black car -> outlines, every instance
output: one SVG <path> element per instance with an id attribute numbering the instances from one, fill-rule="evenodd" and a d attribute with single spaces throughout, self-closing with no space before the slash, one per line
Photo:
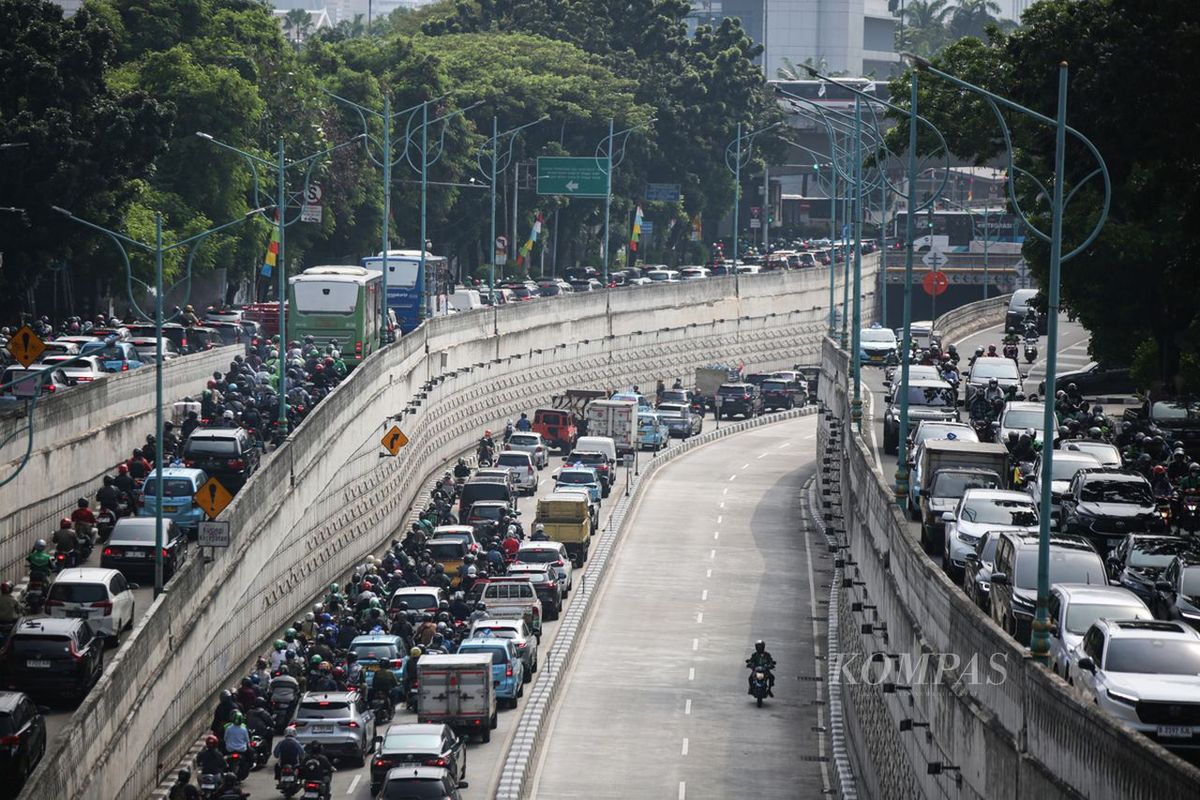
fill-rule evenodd
<path id="1" fill-rule="evenodd" d="M 1061 501 L 1060 530 L 1087 537 L 1099 553 L 1108 553 L 1129 533 L 1165 532 L 1166 526 L 1158 510 L 1149 482 L 1140 473 L 1112 468 L 1085 468 L 1077 471 Z"/>
<path id="2" fill-rule="evenodd" d="M 764 409 L 792 409 L 796 404 L 798 395 L 802 405 L 807 395 L 802 396 L 801 388 L 795 382 L 775 379 L 771 378 L 763 382 L 761 386 Z"/>
<path id="3" fill-rule="evenodd" d="M 807 389 L 810 400 L 815 402 L 817 399 L 818 389 L 821 376 L 821 367 L 810 365 L 796 365 L 792 368 L 803 375 L 807 383 Z"/>
<path id="4" fill-rule="evenodd" d="M 101 552 L 100 568 L 119 570 L 127 578 L 133 575 L 154 575 L 156 560 L 156 521 L 154 517 L 126 517 L 118 520 Z M 163 579 L 168 581 L 182 565 L 186 557 L 187 536 L 172 520 L 163 519 Z"/>
<path id="5" fill-rule="evenodd" d="M 1150 604 L 1151 610 L 1158 619 L 1181 620 L 1200 630 L 1200 554 L 1193 552 L 1186 552 L 1175 557 L 1155 585 L 1155 594 Z"/>
<path id="6" fill-rule="evenodd" d="M 184 446 L 182 456 L 185 466 L 204 470 L 207 475 L 216 478 L 227 491 L 235 494 L 259 465 L 260 451 L 245 430 L 240 428 L 199 428 L 192 432 Z"/>
<path id="7" fill-rule="evenodd" d="M 377 800 L 463 800 L 459 789 L 467 788 L 468 784 L 464 781 L 455 782 L 454 778 L 446 768 L 418 766 L 396 767 L 387 772 Z"/>
<path id="8" fill-rule="evenodd" d="M 1200 401 L 1192 400 L 1155 401 L 1149 408 L 1150 421 L 1161 430 L 1163 436 L 1169 441 L 1180 440 L 1186 451 L 1195 459 L 1200 458 Z M 1128 416 L 1131 410 L 1125 412 Z"/>
<path id="9" fill-rule="evenodd" d="M 1128 534 L 1110 553 L 1107 560 L 1110 577 L 1137 595 L 1151 608 L 1154 602 L 1157 582 L 1176 557 L 1194 552 L 1197 548 L 1191 540 L 1179 536 L 1144 534 Z"/>
<path id="10" fill-rule="evenodd" d="M 467 755 L 464 742 L 448 725 L 431 723 L 427 724 L 392 724 L 382 736 L 376 736 L 376 751 L 371 761 L 371 792 L 373 797 L 384 784 L 391 770 L 406 767 L 443 767 L 455 785 L 460 785 L 465 776 Z"/>
<path id="11" fill-rule="evenodd" d="M 991 577 L 998 536 L 997 532 L 985 531 L 976 543 L 975 551 L 966 555 L 963 577 L 963 589 L 970 599 L 982 610 L 986 613 L 990 612 L 990 599 Z"/>
<path id="12" fill-rule="evenodd" d="M 747 373 L 744 377 L 744 382 L 752 384 L 761 388 L 764 382 L 771 378 L 771 373 Z"/>
<path id="13" fill-rule="evenodd" d="M 1070 384 L 1074 383 L 1082 396 L 1117 395 L 1133 394 L 1137 389 L 1128 367 L 1116 367 L 1093 362 L 1078 371 L 1063 373 L 1056 378 L 1057 389 L 1064 389 Z M 1045 385 L 1044 380 L 1039 383 L 1038 394 L 1044 397 Z"/>
<path id="14" fill-rule="evenodd" d="M 5 685 L 10 689 L 36 695 L 57 697 L 65 694 L 81 701 L 103 672 L 105 637 L 94 630 L 88 621 L 82 619 L 38 617 L 21 621 L 11 636 L 4 655 L 3 670 Z"/>
<path id="15" fill-rule="evenodd" d="M 0 796 L 13 796 L 17 794 L 28 776 L 44 755 L 47 741 L 46 725 L 42 712 L 25 693 L 18 692 L 0 692 L 0 772 L 5 782 L 6 790 L 0 790 Z"/>
<path id="16" fill-rule="evenodd" d="M 759 387 L 751 383 L 722 384 L 719 388 L 717 394 L 719 401 L 716 414 L 718 419 L 722 418 L 731 419 L 736 415 L 740 415 L 747 419 L 757 416 L 763 411 L 763 399 Z"/>

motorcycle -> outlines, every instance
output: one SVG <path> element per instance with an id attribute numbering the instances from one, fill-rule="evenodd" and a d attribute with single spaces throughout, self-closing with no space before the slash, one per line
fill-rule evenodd
<path id="1" fill-rule="evenodd" d="M 406 708 L 413 713 L 417 713 L 418 709 L 419 683 L 417 679 L 413 679 L 406 699 Z"/>
<path id="2" fill-rule="evenodd" d="M 222 776 L 214 773 L 200 775 L 199 780 L 199 787 L 201 795 L 204 800 L 214 800 L 221 794 L 222 780 Z"/>
<path id="3" fill-rule="evenodd" d="M 1002 351 L 1004 357 L 1009 359 L 1016 360 L 1018 355 L 1017 351 L 1017 347 L 1015 343 L 1004 343 Z"/>
<path id="4" fill-rule="evenodd" d="M 755 668 L 752 675 L 751 684 L 751 691 L 756 700 L 757 706 L 761 708 L 765 699 L 768 695 L 769 691 L 769 683 L 766 671 L 760 668 Z"/>
<path id="5" fill-rule="evenodd" d="M 271 756 L 271 751 L 264 736 L 257 733 L 252 733 L 250 739 L 250 748 L 254 757 L 251 769 L 256 770 L 261 768 L 267 764 Z"/>
<path id="6" fill-rule="evenodd" d="M 290 798 L 294 795 L 299 792 L 301 788 L 298 768 L 291 765 L 285 765 L 281 767 L 280 775 L 275 788 L 280 791 L 285 798 Z"/>
<path id="7" fill-rule="evenodd" d="M 239 781 L 243 781 L 248 777 L 253 765 L 254 758 L 252 752 L 245 753 L 231 752 L 226 755 L 227 771 L 236 775 Z"/>
<path id="8" fill-rule="evenodd" d="M 1165 496 L 1157 496 L 1155 500 L 1157 512 L 1162 519 L 1168 531 L 1171 526 L 1173 517 L 1172 510 L 1173 505 L 1171 497 Z"/>
<path id="9" fill-rule="evenodd" d="M 294 700 L 283 701 L 281 700 L 271 700 L 271 713 L 274 719 L 276 734 L 282 735 L 291 719 L 295 703 Z"/>
<path id="10" fill-rule="evenodd" d="M 75 551 L 73 547 L 66 549 L 60 544 L 56 549 L 55 557 L 52 563 L 52 568 L 54 572 L 59 572 L 65 569 L 71 568 L 77 566 L 77 559 Z"/>
<path id="11" fill-rule="evenodd" d="M 75 551 L 77 555 L 77 562 L 84 563 L 89 558 L 93 548 L 93 544 L 92 527 L 85 523 L 76 523 L 75 527 L 76 537 Z"/>
<path id="12" fill-rule="evenodd" d="M 1177 520 L 1178 530 L 1185 530 L 1190 534 L 1194 534 L 1200 525 L 1200 495 L 1193 492 L 1184 492 L 1179 499 L 1179 512 Z"/>
<path id="13" fill-rule="evenodd" d="M 49 581 L 47 576 L 42 573 L 38 572 L 30 575 L 24 595 L 24 603 L 29 613 L 33 615 L 41 614 L 48 590 Z"/>
<path id="14" fill-rule="evenodd" d="M 1031 364 L 1038 358 L 1038 352 L 1036 340 L 1029 340 L 1027 339 L 1024 344 L 1024 357 L 1027 363 Z"/>
<path id="15" fill-rule="evenodd" d="M 373 708 L 375 717 L 376 725 L 379 726 L 385 725 L 391 722 L 394 716 L 394 706 L 387 698 L 379 698 L 374 703 Z"/>
<path id="16" fill-rule="evenodd" d="M 98 536 L 101 541 L 106 541 L 110 535 L 115 526 L 116 518 L 115 514 L 109 509 L 102 509 L 97 516 L 97 532 Z"/>

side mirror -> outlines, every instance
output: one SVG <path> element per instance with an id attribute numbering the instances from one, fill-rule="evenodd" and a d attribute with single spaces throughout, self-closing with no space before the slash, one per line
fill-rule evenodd
<path id="1" fill-rule="evenodd" d="M 1095 665 L 1092 659 L 1088 657 L 1083 657 L 1079 659 L 1077 666 L 1079 667 L 1079 669 L 1094 673 L 1096 669 Z"/>
<path id="2" fill-rule="evenodd" d="M 885 387 L 889 387 L 889 389 L 892 385 L 892 381 L 889 379 L 885 379 L 881 384 Z"/>
<path id="3" fill-rule="evenodd" d="M 884 398 L 885 403 L 889 404 L 893 403 L 894 395 L 890 393 L 887 393 Z"/>
<path id="4" fill-rule="evenodd" d="M 457 788 L 464 789 L 469 787 L 469 783 L 467 781 L 463 780 L 457 784 Z"/>
<path id="5" fill-rule="evenodd" d="M 943 522 L 947 523 L 954 522 L 955 518 L 953 512 L 946 511 L 942 513 L 941 518 Z"/>
<path id="6" fill-rule="evenodd" d="M 991 583 L 995 585 L 1008 585 L 1008 577 L 1006 573 L 1002 572 L 995 572 L 991 577 Z"/>
<path id="7" fill-rule="evenodd" d="M 1166 592 L 1170 592 L 1173 590 L 1173 586 L 1169 582 L 1163 581 L 1156 581 L 1155 586 L 1156 590 Z"/>
<path id="8" fill-rule="evenodd" d="M 972 552 L 967 552 L 964 557 L 964 560 L 969 563 L 974 563 L 978 562 L 978 557 L 976 553 Z"/>
<path id="9" fill-rule="evenodd" d="M 140 584 L 136 583 L 128 583 L 127 588 L 131 591 L 139 590 L 141 588 Z"/>

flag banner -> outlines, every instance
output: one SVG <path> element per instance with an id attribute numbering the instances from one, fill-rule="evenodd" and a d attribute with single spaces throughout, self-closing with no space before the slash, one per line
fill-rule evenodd
<path id="1" fill-rule="evenodd" d="M 632 252 L 637 252 L 639 242 L 642 230 L 643 216 L 642 210 L 639 204 L 636 208 L 630 240 L 629 249 Z"/>
<path id="2" fill-rule="evenodd" d="M 278 211 L 276 217 L 276 223 L 272 225 L 271 235 L 261 272 L 264 277 L 271 277 L 273 270 L 276 266 L 280 245 L 278 221 Z"/>
<path id="3" fill-rule="evenodd" d="M 529 237 L 520 249 L 517 258 L 517 265 L 522 266 L 530 254 L 540 234 L 544 218 L 542 214 L 538 213 L 535 218 Z"/>

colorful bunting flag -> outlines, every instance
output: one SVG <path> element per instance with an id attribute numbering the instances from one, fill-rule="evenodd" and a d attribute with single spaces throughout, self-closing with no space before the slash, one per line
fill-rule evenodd
<path id="1" fill-rule="evenodd" d="M 639 242 L 640 238 L 643 219 L 643 213 L 639 204 L 636 209 L 629 246 L 630 252 L 637 252 Z"/>
<path id="2" fill-rule="evenodd" d="M 529 238 L 520 248 L 517 258 L 517 265 L 522 266 L 530 254 L 540 234 L 544 217 L 539 212 L 536 216 Z"/>
<path id="3" fill-rule="evenodd" d="M 262 276 L 270 278 L 276 265 L 280 246 L 278 219 L 278 213 L 276 220 L 271 229 L 271 235 L 261 272 Z"/>

